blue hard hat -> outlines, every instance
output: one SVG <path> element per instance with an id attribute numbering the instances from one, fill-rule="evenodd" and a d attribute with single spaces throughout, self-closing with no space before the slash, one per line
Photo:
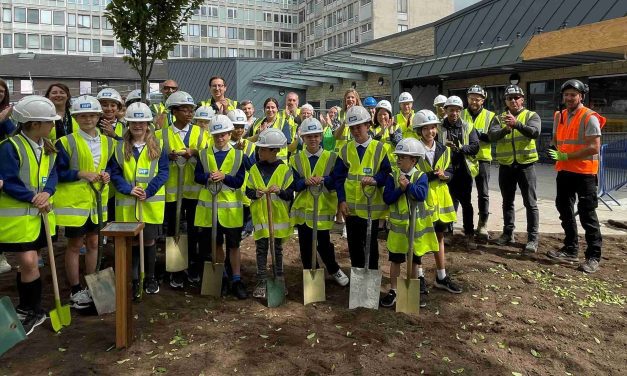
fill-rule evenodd
<path id="1" fill-rule="evenodd" d="M 374 107 L 378 104 L 377 103 L 376 99 L 370 96 L 370 97 L 365 98 L 363 103 L 364 107 Z"/>

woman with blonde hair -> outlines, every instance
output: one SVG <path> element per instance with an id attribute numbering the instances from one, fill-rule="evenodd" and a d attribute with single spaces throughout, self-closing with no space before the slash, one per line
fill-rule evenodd
<path id="1" fill-rule="evenodd" d="M 335 149 L 336 154 L 351 138 L 349 128 L 345 126 L 346 120 L 346 111 L 350 108 L 355 105 L 362 106 L 361 100 L 359 94 L 356 90 L 351 88 L 345 92 L 341 111 L 338 115 L 340 123 L 340 125 L 334 132 L 334 136 L 336 140 Z"/>

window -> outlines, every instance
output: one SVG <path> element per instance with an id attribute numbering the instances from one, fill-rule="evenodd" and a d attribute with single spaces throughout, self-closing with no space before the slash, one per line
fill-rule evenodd
<path id="1" fill-rule="evenodd" d="M 2 21 L 5 22 L 9 23 L 12 22 L 12 12 L 10 8 L 3 8 L 2 11 Z"/>
<path id="2" fill-rule="evenodd" d="M 400 13 L 407 13 L 408 4 L 408 0 L 397 0 L 397 12 Z"/>
<path id="3" fill-rule="evenodd" d="M 79 84 L 79 94 L 81 95 L 88 94 L 86 95 L 91 94 L 91 81 L 80 81 Z"/>
<path id="4" fill-rule="evenodd" d="M 44 50 L 52 50 L 52 36 L 50 35 L 42 35 L 41 38 L 41 49 Z"/>
<path id="5" fill-rule="evenodd" d="M 219 57 L 219 49 L 216 47 L 211 47 L 209 50 L 209 57 Z"/>
<path id="6" fill-rule="evenodd" d="M 68 14 L 68 26 L 73 27 L 77 26 L 76 25 L 76 14 Z"/>
<path id="7" fill-rule="evenodd" d="M 371 3 L 371 0 L 361 0 L 361 6 L 364 6 Z"/>
<path id="8" fill-rule="evenodd" d="M 208 35 L 209 37 L 218 38 L 219 36 L 219 30 L 218 26 L 208 26 Z"/>
<path id="9" fill-rule="evenodd" d="M 255 40 L 255 31 L 256 30 L 247 28 L 246 31 L 246 38 L 244 39 L 252 41 Z"/>
<path id="10" fill-rule="evenodd" d="M 65 13 L 62 11 L 54 11 L 53 14 L 53 24 L 56 25 L 64 26 L 65 24 Z"/>
<path id="11" fill-rule="evenodd" d="M 26 34 L 22 33 L 18 33 L 14 34 L 14 48 L 26 48 Z"/>
<path id="12" fill-rule="evenodd" d="M 28 34 L 27 43 L 28 41 L 28 48 L 31 49 L 39 49 L 40 47 L 40 36 L 37 34 Z"/>
<path id="13" fill-rule="evenodd" d="M 100 29 L 100 17 L 98 16 L 92 16 L 92 28 L 95 29 Z"/>
<path id="14" fill-rule="evenodd" d="M 81 52 L 91 52 L 91 39 L 85 39 L 79 38 L 78 41 L 78 51 Z"/>
<path id="15" fill-rule="evenodd" d="M 270 12 L 264 12 L 264 21 L 267 22 L 272 22 L 272 13 Z"/>
<path id="16" fill-rule="evenodd" d="M 263 33 L 263 41 L 270 42 L 272 42 L 273 41 L 272 34 L 273 36 L 272 31 L 268 30 L 264 30 Z"/>
<path id="17" fill-rule="evenodd" d="M 208 47 L 206 46 L 201 46 L 201 58 L 207 58 L 208 56 Z"/>
<path id="18" fill-rule="evenodd" d="M 217 18 L 218 16 L 218 8 L 215 6 L 209 6 L 208 9 L 208 16 L 211 17 Z"/>
<path id="19" fill-rule="evenodd" d="M 39 9 L 34 9 L 30 8 L 32 9 L 28 9 L 27 14 L 27 22 L 33 24 L 39 24 Z"/>
<path id="20" fill-rule="evenodd" d="M 91 26 L 91 17 L 88 15 L 78 15 L 77 20 L 77 24 L 79 28 L 90 28 Z"/>
<path id="21" fill-rule="evenodd" d="M 200 36 L 200 25 L 196 24 L 190 24 L 188 30 L 189 37 L 190 36 Z"/>
<path id="22" fill-rule="evenodd" d="M 92 39 L 92 47 L 91 49 L 93 53 L 100 53 L 100 40 L 98 39 Z"/>
<path id="23" fill-rule="evenodd" d="M 52 11 L 50 10 L 41 10 L 40 17 L 40 23 L 49 25 L 52 24 Z"/>
<path id="24" fill-rule="evenodd" d="M 232 27 L 228 27 L 228 39 L 237 39 L 237 28 Z"/>
<path id="25" fill-rule="evenodd" d="M 5 79 L 5 81 L 7 85 L 8 93 L 11 94 L 13 93 L 14 85 L 14 81 L 11 79 Z"/>
<path id="26" fill-rule="evenodd" d="M 229 19 L 233 19 L 237 18 L 237 9 L 233 8 L 228 8 L 227 11 L 227 18 Z"/>
<path id="27" fill-rule="evenodd" d="M 112 26 L 108 20 L 109 19 L 103 18 L 102 26 L 103 30 L 112 30 Z"/>
<path id="28" fill-rule="evenodd" d="M 67 41 L 67 50 L 70 51 L 76 51 L 76 38 L 68 38 Z"/>
<path id="29" fill-rule="evenodd" d="M 30 80 L 20 80 L 20 94 L 33 94 L 33 82 Z"/>
<path id="30" fill-rule="evenodd" d="M 589 97 L 589 107 L 603 116 L 607 118 L 607 124 L 603 129 L 603 133 L 622 132 L 627 132 L 627 75 L 613 77 L 589 78 L 590 92 L 586 99 Z"/>
<path id="31" fill-rule="evenodd" d="M 60 51 L 64 51 L 65 49 L 65 37 L 63 36 L 54 36 L 53 39 L 53 46 L 54 50 Z"/>
<path id="32" fill-rule="evenodd" d="M 10 34 L 2 34 L 2 47 L 5 48 L 12 48 L 13 41 L 12 39 L 12 35 Z"/>
<path id="33" fill-rule="evenodd" d="M 247 31 L 243 28 L 239 28 L 238 31 L 238 39 L 241 40 L 245 40 L 245 31 Z"/>
<path id="34" fill-rule="evenodd" d="M 229 48 L 228 51 L 228 57 L 237 57 L 237 49 L 235 48 Z"/>
<path id="35" fill-rule="evenodd" d="M 372 27 L 371 23 L 368 23 L 361 26 L 361 33 L 364 33 L 370 31 Z"/>
<path id="36" fill-rule="evenodd" d="M 114 41 L 112 40 L 102 40 L 102 53 L 104 54 L 108 54 L 112 55 L 114 52 Z"/>
<path id="37" fill-rule="evenodd" d="M 26 22 L 26 8 L 21 8 L 15 7 L 14 10 L 14 20 L 15 22 L 24 23 Z"/>
<path id="38" fill-rule="evenodd" d="M 181 48 L 181 57 L 188 57 L 189 55 L 189 47 L 186 45 L 182 45 Z"/>
<path id="39" fill-rule="evenodd" d="M 190 46 L 191 48 L 191 57 L 194 58 L 200 58 L 200 46 Z"/>
<path id="40" fill-rule="evenodd" d="M 170 56 L 175 57 L 180 57 L 180 45 L 176 44 L 178 45 L 175 45 L 173 50 L 171 51 L 170 52 Z M 119 49 L 119 46 L 118 47 Z"/>
<path id="41" fill-rule="evenodd" d="M 397 32 L 398 30 L 398 32 L 402 32 L 408 30 L 408 26 L 406 25 L 398 24 Z"/>

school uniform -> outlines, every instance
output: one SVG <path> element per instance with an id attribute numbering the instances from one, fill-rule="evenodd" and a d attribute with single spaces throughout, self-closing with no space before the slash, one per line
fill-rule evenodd
<path id="1" fill-rule="evenodd" d="M 55 125 L 52 129 L 48 137 L 52 142 L 56 142 L 57 139 L 75 132 L 80 128 L 77 121 L 70 115 L 69 108 L 61 119 L 55 121 Z"/>
<path id="2" fill-rule="evenodd" d="M 287 140 L 285 145 L 290 145 L 293 139 L 292 134 L 290 123 L 283 117 L 277 114 L 274 123 L 265 129 L 271 128 L 275 128 L 281 130 Z M 288 159 L 288 146 L 279 149 L 277 156 L 278 159 L 287 163 Z M 265 122 L 267 118 L 263 117 L 256 120 L 252 127 L 252 134 L 254 135 L 260 133 L 259 131 L 261 124 Z"/>

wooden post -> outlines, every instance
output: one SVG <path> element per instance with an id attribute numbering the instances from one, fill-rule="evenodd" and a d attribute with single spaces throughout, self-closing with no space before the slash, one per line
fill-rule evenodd
<path id="1" fill-rule="evenodd" d="M 132 240 L 144 227 L 144 223 L 109 222 L 101 231 L 102 235 L 115 238 L 115 244 L 116 307 L 116 348 L 120 349 L 129 347 L 133 341 L 133 323 L 132 300 L 131 285 L 132 287 L 131 264 Z"/>

